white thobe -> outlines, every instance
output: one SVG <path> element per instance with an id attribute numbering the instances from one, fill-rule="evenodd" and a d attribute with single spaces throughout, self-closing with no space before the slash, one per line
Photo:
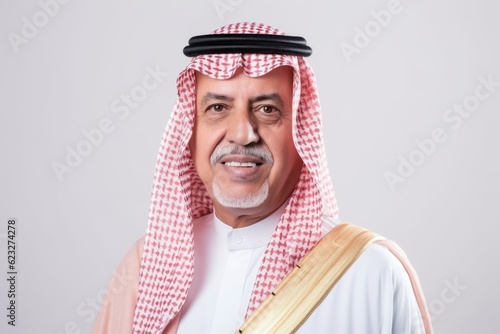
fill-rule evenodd
<path id="1" fill-rule="evenodd" d="M 212 213 L 194 221 L 195 253 L 195 268 L 194 279 L 185 304 L 182 308 L 178 334 L 206 333 L 211 334 L 234 334 L 243 322 L 255 280 L 264 252 L 282 213 L 283 208 L 261 221 L 248 227 L 234 229 L 223 223 Z M 297 334 L 327 334 L 338 333 L 342 334 L 391 333 L 424 333 L 421 317 L 408 275 L 398 259 L 384 247 L 375 244 L 369 246 L 300 328 Z M 329 222 L 325 220 L 325 232 L 332 227 Z"/>

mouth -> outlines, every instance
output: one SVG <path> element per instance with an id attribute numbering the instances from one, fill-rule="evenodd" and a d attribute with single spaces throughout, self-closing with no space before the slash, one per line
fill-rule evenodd
<path id="1" fill-rule="evenodd" d="M 229 145 L 227 146 L 217 146 L 210 157 L 210 163 L 214 166 L 218 164 L 228 167 L 243 168 L 248 168 L 259 167 L 265 164 L 272 165 L 273 163 L 273 157 L 270 151 L 264 146 L 248 146 L 243 147 L 236 145 Z"/>
<path id="2" fill-rule="evenodd" d="M 255 156 L 243 155 L 228 155 L 224 157 L 218 162 L 228 167 L 244 168 L 248 168 L 257 167 L 262 165 L 266 162 L 260 158 Z"/>
<path id="3" fill-rule="evenodd" d="M 250 155 L 245 155 L 231 154 L 233 155 L 228 155 L 219 160 L 219 166 L 222 166 L 223 170 L 230 179 L 237 182 L 249 182 L 256 179 L 260 178 L 265 171 L 268 171 L 271 166 L 271 164 L 258 157 Z"/>
<path id="4" fill-rule="evenodd" d="M 262 165 L 262 163 L 248 162 L 229 161 L 225 162 L 222 162 L 223 165 L 230 167 L 231 167 L 250 168 L 255 167 Z"/>

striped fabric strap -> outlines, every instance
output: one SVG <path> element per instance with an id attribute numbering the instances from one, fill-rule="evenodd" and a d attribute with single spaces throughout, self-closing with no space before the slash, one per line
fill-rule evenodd
<path id="1" fill-rule="evenodd" d="M 348 223 L 343 223 L 338 225 L 319 241 L 316 245 L 286 277 L 275 290 L 235 333 L 240 334 L 263 334 L 267 333 L 280 334 L 287 334 L 294 333 L 306 320 L 344 274 L 370 244 L 384 238 L 373 232 Z"/>

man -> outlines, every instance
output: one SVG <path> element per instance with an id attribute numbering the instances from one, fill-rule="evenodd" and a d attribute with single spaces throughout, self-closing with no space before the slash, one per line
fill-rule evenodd
<path id="1" fill-rule="evenodd" d="M 111 281 L 105 301 L 94 327 L 94 333 L 234 333 L 274 290 L 285 277 L 327 232 L 338 224 L 336 204 L 327 167 L 321 128 L 320 106 L 313 73 L 304 58 L 311 52 L 303 41 L 294 37 L 287 38 L 277 29 L 257 23 L 237 23 L 220 28 L 211 35 L 192 39 L 184 53 L 195 56 L 177 79 L 178 99 L 166 130 L 158 157 L 147 234 L 128 254 L 118 270 L 138 279 L 119 290 L 117 281 Z M 375 244 L 369 246 L 299 329 L 296 333 L 423 333 L 428 314 L 418 292 L 401 262 L 385 247 Z"/>

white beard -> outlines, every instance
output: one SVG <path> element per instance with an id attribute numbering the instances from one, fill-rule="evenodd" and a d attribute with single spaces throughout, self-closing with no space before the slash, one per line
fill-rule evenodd
<path id="1" fill-rule="evenodd" d="M 216 199 L 222 206 L 231 208 L 246 209 L 258 207 L 260 205 L 266 200 L 269 194 L 269 186 L 267 181 L 265 182 L 257 193 L 251 194 L 247 194 L 240 196 L 235 196 L 229 195 L 222 190 L 214 180 L 212 186 L 213 194 Z"/>

